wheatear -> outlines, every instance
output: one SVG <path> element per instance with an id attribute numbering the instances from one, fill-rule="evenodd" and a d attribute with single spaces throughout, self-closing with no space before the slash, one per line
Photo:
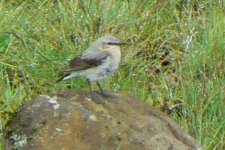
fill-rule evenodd
<path id="1" fill-rule="evenodd" d="M 92 82 L 97 82 L 97 84 L 100 90 L 102 95 L 106 97 L 109 96 L 107 93 L 105 93 L 100 84 L 100 81 L 104 79 L 115 72 L 119 66 L 120 61 L 121 57 L 120 45 L 125 44 L 122 42 L 117 38 L 113 36 L 108 35 L 100 38 L 90 45 L 91 46 L 87 49 L 80 55 L 70 60 L 69 65 L 64 67 L 60 69 L 60 72 L 67 73 L 67 74 L 61 77 L 57 82 L 63 81 L 75 77 L 83 77 L 87 80 L 91 94 L 93 94 L 92 88 L 91 85 Z"/>

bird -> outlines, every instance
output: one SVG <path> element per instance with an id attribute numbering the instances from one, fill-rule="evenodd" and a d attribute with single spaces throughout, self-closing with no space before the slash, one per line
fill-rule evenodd
<path id="1" fill-rule="evenodd" d="M 88 84 L 89 88 L 89 92 L 93 95 L 92 85 L 90 85 L 94 82 L 96 82 L 99 88 L 101 96 L 107 97 L 111 96 L 102 89 L 100 82 L 105 79 L 109 76 L 111 75 L 118 69 L 121 58 L 121 53 L 120 46 L 124 44 L 121 40 L 114 36 L 110 35 L 105 35 L 94 42 L 84 51 L 81 54 L 70 60 L 68 65 L 63 67 L 59 70 L 60 73 L 64 75 L 56 81 L 56 83 L 77 77 L 81 77 L 85 78 Z"/>

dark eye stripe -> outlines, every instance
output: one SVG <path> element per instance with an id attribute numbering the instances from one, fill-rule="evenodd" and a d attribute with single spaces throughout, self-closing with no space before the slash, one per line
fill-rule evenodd
<path id="1" fill-rule="evenodd" d="M 125 43 L 121 42 L 109 42 L 106 44 L 111 45 L 121 45 Z"/>

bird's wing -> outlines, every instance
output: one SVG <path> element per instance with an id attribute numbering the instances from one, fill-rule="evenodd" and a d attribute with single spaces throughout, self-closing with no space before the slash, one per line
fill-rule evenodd
<path id="1" fill-rule="evenodd" d="M 87 58 L 89 57 L 87 57 L 83 58 L 82 56 L 78 56 L 76 57 L 71 60 L 70 59 L 69 65 L 64 67 L 60 69 L 60 72 L 68 72 L 82 70 L 87 69 L 93 67 L 95 67 L 99 65 L 105 60 L 107 59 L 109 55 L 108 53 L 104 51 L 103 53 L 102 51 L 100 55 L 96 55 L 96 57 Z"/>

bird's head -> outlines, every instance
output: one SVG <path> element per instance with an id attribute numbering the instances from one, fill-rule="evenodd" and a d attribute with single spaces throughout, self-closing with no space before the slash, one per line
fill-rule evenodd
<path id="1" fill-rule="evenodd" d="M 107 45 L 119 45 L 126 44 L 120 40 L 119 39 L 115 37 L 110 35 L 107 35 L 100 38 L 100 39 L 102 42 L 103 43 Z"/>
<path id="2" fill-rule="evenodd" d="M 119 39 L 115 37 L 110 35 L 105 35 L 107 36 L 104 36 L 97 40 L 99 43 L 101 48 L 99 49 L 103 49 L 106 50 L 106 49 L 119 47 L 121 45 L 126 44 L 120 40 Z"/>

